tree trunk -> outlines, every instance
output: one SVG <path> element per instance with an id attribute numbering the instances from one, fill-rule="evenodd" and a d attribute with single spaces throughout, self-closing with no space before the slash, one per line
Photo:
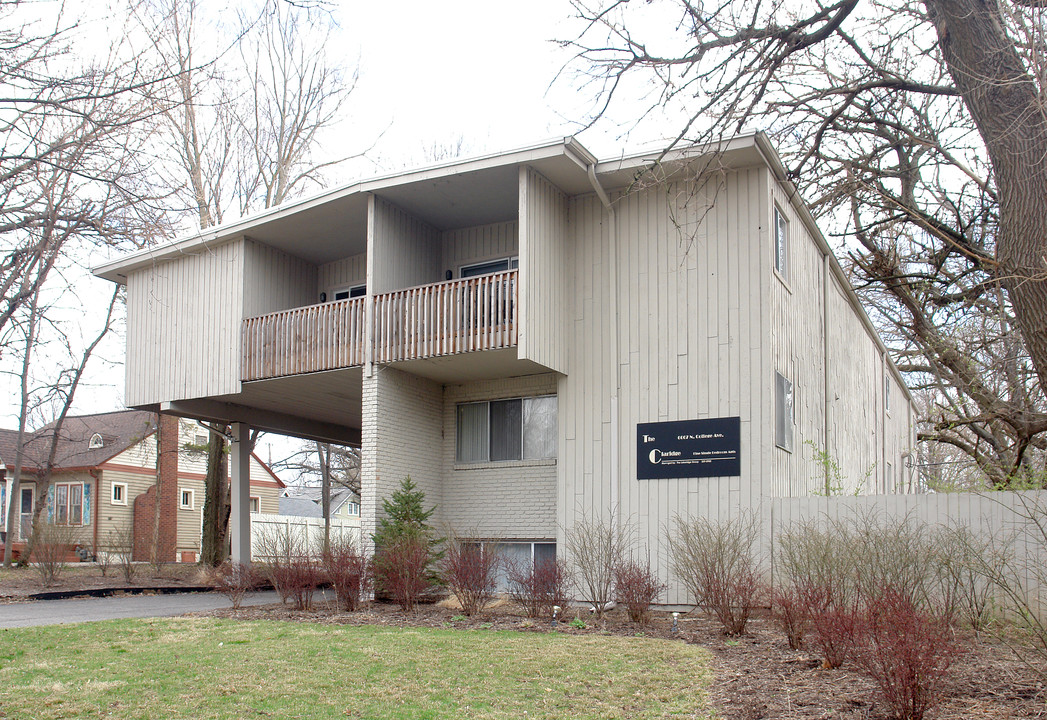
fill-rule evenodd
<path id="1" fill-rule="evenodd" d="M 205 479 L 205 497 L 203 511 L 203 523 L 201 545 L 201 564 L 216 567 L 227 558 L 226 539 L 230 509 L 229 504 L 229 495 L 228 472 L 226 461 L 226 443 L 222 435 L 211 431 L 208 447 L 208 458 Z"/>
<path id="2" fill-rule="evenodd" d="M 1005 29 L 997 0 L 925 0 L 925 5 L 935 25 L 947 67 L 970 112 L 988 149 L 999 197 L 1000 220 L 996 248 L 998 264 L 996 275 L 1007 289 L 1021 334 L 1042 388 L 1047 389 L 1047 199 L 1047 116 L 1034 79 Z"/>

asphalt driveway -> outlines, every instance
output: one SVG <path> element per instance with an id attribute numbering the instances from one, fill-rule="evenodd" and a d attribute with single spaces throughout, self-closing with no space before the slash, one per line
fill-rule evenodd
<path id="1" fill-rule="evenodd" d="M 222 595 L 215 593 L 184 593 L 186 594 L 135 595 L 112 597 L 64 599 L 0 604 L 0 629 L 7 628 L 86 622 L 127 618 L 171 617 L 191 612 L 203 611 L 230 607 L 230 601 Z M 278 595 L 272 591 L 249 593 L 243 601 L 243 605 L 259 605 L 279 602 Z"/>

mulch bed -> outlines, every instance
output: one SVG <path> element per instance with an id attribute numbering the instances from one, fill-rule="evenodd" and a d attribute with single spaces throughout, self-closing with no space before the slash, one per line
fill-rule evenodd
<path id="1" fill-rule="evenodd" d="M 115 566 L 110 569 L 107 577 L 103 577 L 95 563 L 78 563 L 70 565 L 63 570 L 56 584 L 50 587 L 44 586 L 37 571 L 33 568 L 0 568 L 0 602 L 18 601 L 39 593 L 54 591 L 83 591 L 107 588 L 112 589 L 130 589 L 161 586 L 175 588 L 206 584 L 206 576 L 197 565 L 175 563 L 162 565 L 158 573 L 148 563 L 137 564 L 135 577 L 131 583 L 124 582 L 121 570 Z"/>
<path id="2" fill-rule="evenodd" d="M 790 650 L 784 636 L 767 616 L 752 618 L 746 635 L 733 639 L 724 637 L 715 621 L 696 613 L 681 615 L 678 633 L 672 632 L 670 615 L 656 612 L 650 624 L 640 627 L 630 622 L 622 609 L 609 612 L 603 624 L 587 619 L 587 629 L 575 629 L 562 622 L 555 631 L 570 634 L 603 633 L 661 638 L 701 645 L 711 651 L 715 679 L 710 688 L 711 700 L 724 720 L 795 719 L 882 720 L 889 716 L 872 683 L 851 668 L 823 669 L 819 657 L 812 652 Z M 996 639 L 985 637 L 969 640 L 971 649 L 953 665 L 949 698 L 933 715 L 940 720 L 1047 718 L 1047 693 L 1039 678 L 1047 675 L 1047 668 L 1032 670 Z M 317 594 L 312 611 L 296 611 L 288 604 L 213 611 L 205 615 L 244 620 L 258 619 L 353 625 L 448 628 L 473 631 L 510 630 L 529 632 L 551 632 L 550 623 L 522 619 L 509 604 L 492 608 L 481 617 L 462 620 L 458 609 L 426 604 L 407 616 L 394 604 L 370 603 L 357 613 L 341 612 L 333 603 L 329 592 Z"/>

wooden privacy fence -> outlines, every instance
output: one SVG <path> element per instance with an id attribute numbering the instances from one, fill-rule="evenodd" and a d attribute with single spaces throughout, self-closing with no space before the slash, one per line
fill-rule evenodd
<path id="1" fill-rule="evenodd" d="M 929 528 L 964 525 L 983 538 L 994 538 L 999 545 L 1008 544 L 1014 554 L 1009 568 L 1029 596 L 1031 607 L 1042 617 L 1047 616 L 1047 587 L 1040 587 L 1043 569 L 1047 569 L 1047 549 L 1044 536 L 1031 517 L 1038 517 L 1040 523 L 1047 522 L 1047 491 L 1024 492 L 958 493 L 846 497 L 767 498 L 760 507 L 761 536 L 760 555 L 772 569 L 772 578 L 777 582 L 774 564 L 779 536 L 801 522 L 812 522 L 826 528 L 831 522 L 853 520 L 871 513 L 880 520 L 909 518 Z"/>
<path id="2" fill-rule="evenodd" d="M 252 560 L 264 561 L 268 559 L 268 548 L 278 536 L 281 543 L 289 539 L 293 547 L 307 549 L 313 556 L 318 556 L 324 534 L 324 518 L 271 514 L 251 514 L 251 536 Z M 345 539 L 353 542 L 357 548 L 361 548 L 361 530 L 358 522 L 351 522 L 343 518 L 331 518 L 330 539 L 332 543 Z"/>
<path id="3" fill-rule="evenodd" d="M 364 359 L 365 297 L 351 299 L 292 309 L 244 320 L 242 326 L 242 378 L 246 381 L 363 365 Z"/>
<path id="4" fill-rule="evenodd" d="M 375 296 L 374 331 L 374 362 L 388 362 L 511 347 L 517 344 L 518 331 L 517 314 L 517 270 L 512 270 L 475 277 L 422 286 Z"/>
<path id="5" fill-rule="evenodd" d="M 390 362 L 517 346 L 519 329 L 517 269 L 475 277 L 425 285 L 373 296 L 374 311 L 372 317 L 373 361 Z M 282 311 L 244 320 L 242 324 L 242 380 L 248 381 L 359 366 L 365 362 L 366 296 Z"/>

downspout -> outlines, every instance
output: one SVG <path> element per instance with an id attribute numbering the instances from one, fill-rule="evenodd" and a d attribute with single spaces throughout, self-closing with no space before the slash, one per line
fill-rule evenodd
<path id="1" fill-rule="evenodd" d="M 830 359 L 828 334 L 829 328 L 830 271 L 828 254 L 823 254 L 823 349 L 824 413 L 823 451 L 827 458 L 830 452 L 830 424 L 832 404 L 830 396 L 829 363 Z M 828 496 L 830 485 L 830 470 L 827 463 L 823 463 L 824 486 Z"/>
<path id="2" fill-rule="evenodd" d="M 587 174 L 594 191 L 607 212 L 611 245 L 609 274 L 611 283 L 610 291 L 614 315 L 612 344 L 614 348 L 615 389 L 611 399 L 611 486 L 610 507 L 613 522 L 617 524 L 621 511 L 619 499 L 620 486 L 620 475 L 619 398 L 621 390 L 620 335 L 620 285 L 618 256 L 619 252 L 619 242 L 615 212 L 609 197 L 601 185 L 596 175 L 594 163 L 587 165 Z"/>

